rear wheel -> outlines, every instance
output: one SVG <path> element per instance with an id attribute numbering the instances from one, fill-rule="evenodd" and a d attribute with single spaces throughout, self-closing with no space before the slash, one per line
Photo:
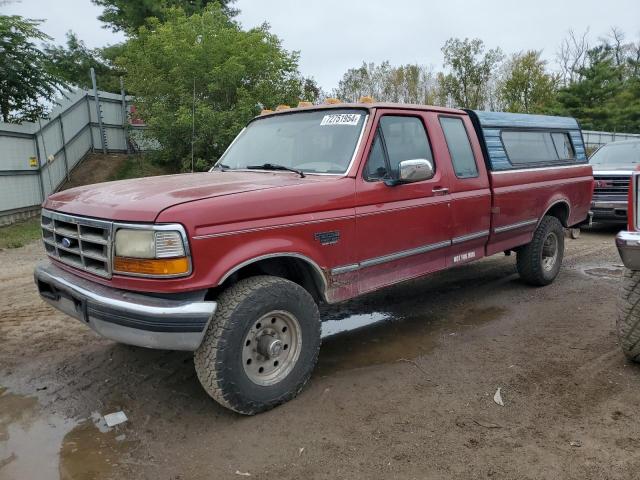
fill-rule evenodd
<path id="1" fill-rule="evenodd" d="M 318 308 L 311 295 L 302 287 L 288 280 L 270 276 L 257 276 L 242 280 L 222 293 L 218 300 L 218 309 L 201 345 L 195 354 L 195 367 L 199 380 L 209 395 L 225 407 L 244 414 L 254 414 L 267 410 L 287 401 L 297 395 L 307 382 L 317 361 L 320 344 L 320 324 Z"/>
<path id="2" fill-rule="evenodd" d="M 517 253 L 517 269 L 522 279 L 531 285 L 542 286 L 552 283 L 558 275 L 562 262 L 564 251 L 564 230 L 562 225 L 556 217 L 544 216 L 536 230 L 530 243 L 520 248 Z"/>
<path id="3" fill-rule="evenodd" d="M 640 363 L 640 271 L 636 271 L 625 269 L 622 276 L 621 285 L 619 292 L 617 319 L 616 324 L 619 341 L 622 349 L 625 355 L 632 360 Z"/>

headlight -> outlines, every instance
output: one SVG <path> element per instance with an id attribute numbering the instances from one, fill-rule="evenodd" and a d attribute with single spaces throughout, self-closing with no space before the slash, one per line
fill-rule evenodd
<path id="1" fill-rule="evenodd" d="M 120 228 L 116 230 L 115 240 L 114 273 L 120 273 L 147 276 L 175 276 L 188 274 L 190 270 L 190 263 L 186 248 L 181 231 L 168 229 L 142 229 Z"/>

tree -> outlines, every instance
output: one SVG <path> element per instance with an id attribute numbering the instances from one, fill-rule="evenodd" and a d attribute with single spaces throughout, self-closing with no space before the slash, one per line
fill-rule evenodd
<path id="1" fill-rule="evenodd" d="M 562 70 L 563 86 L 558 90 L 555 103 L 551 109 L 553 113 L 573 116 L 579 120 L 584 129 L 633 132 L 640 132 L 640 42 L 626 42 L 624 32 L 613 26 L 607 35 L 603 37 L 594 45 L 590 46 L 587 36 L 588 31 L 578 38 L 571 30 L 568 37 L 564 40 L 558 56 Z"/>
<path id="2" fill-rule="evenodd" d="M 282 103 L 295 104 L 305 93 L 303 80 L 297 70 L 298 54 L 283 51 L 280 40 L 269 32 L 267 24 L 244 32 L 236 21 L 230 20 L 220 5 L 210 5 L 200 14 L 186 15 L 180 8 L 167 11 L 165 24 L 153 19 L 148 27 L 141 27 L 137 37 L 131 39 L 118 64 L 127 71 L 126 82 L 136 94 L 136 103 L 141 116 L 149 126 L 148 131 L 163 147 L 157 159 L 169 164 L 190 168 L 190 163 L 193 98 L 195 87 L 195 131 L 194 147 L 197 167 L 203 170 L 222 154 L 228 145 L 250 118 L 259 113 L 261 108 L 272 108 Z"/>
<path id="3" fill-rule="evenodd" d="M 499 48 L 489 50 L 485 53 L 484 43 L 479 39 L 464 39 L 450 38 L 441 49 L 444 55 L 444 66 L 450 68 L 450 72 L 442 77 L 442 88 L 452 99 L 454 104 L 459 107 L 475 109 L 483 108 L 489 96 L 488 90 L 493 72 L 504 56 Z"/>
<path id="4" fill-rule="evenodd" d="M 350 69 L 345 73 L 339 83 L 333 95 L 345 101 L 356 102 L 363 96 L 369 96 L 378 101 L 384 101 L 402 103 L 431 104 L 435 102 L 435 81 L 433 73 L 428 67 L 416 64 L 411 64 L 396 66 L 391 66 L 387 60 L 378 65 L 364 62 L 361 67 Z"/>
<path id="5" fill-rule="evenodd" d="M 35 42 L 51 39 L 37 28 L 41 21 L 32 19 L 28 19 L 15 15 L 10 16 L 0 15 L 0 113 L 4 122 L 10 122 L 33 121 L 44 112 L 44 102 L 53 100 L 56 94 L 60 92 L 63 86 L 63 82 L 52 74 L 47 68 L 47 60 L 45 56 L 37 47 Z"/>
<path id="6" fill-rule="evenodd" d="M 624 89 L 624 82 L 620 81 L 620 67 L 616 65 L 612 51 L 605 46 L 600 45 L 587 51 L 587 57 L 586 66 L 577 70 L 580 80 L 572 83 L 558 92 L 557 100 L 560 106 L 560 112 L 577 118 L 584 129 L 593 130 L 620 130 L 621 125 L 616 125 L 615 106 L 617 97 Z"/>
<path id="7" fill-rule="evenodd" d="M 89 49 L 83 41 L 78 38 L 71 30 L 67 35 L 66 47 L 49 44 L 44 47 L 44 52 L 48 59 L 50 72 L 69 85 L 85 89 L 93 88 L 90 76 L 90 69 L 94 67 L 100 89 L 116 93 L 120 93 L 120 84 L 119 77 L 125 73 L 117 69 L 105 57 L 105 52 L 113 58 L 113 48 L 117 50 L 118 46 L 101 49 Z"/>
<path id="8" fill-rule="evenodd" d="M 588 27 L 582 35 L 577 35 L 573 30 L 569 30 L 566 37 L 564 38 L 556 55 L 556 58 L 561 70 L 561 76 L 562 84 L 565 85 L 572 83 L 580 79 L 580 71 L 585 68 L 587 60 L 587 53 L 590 48 L 588 39 L 589 31 Z"/>
<path id="9" fill-rule="evenodd" d="M 541 52 L 533 50 L 512 55 L 505 65 L 503 79 L 499 82 L 498 93 L 504 109 L 511 112 L 534 113 L 543 113 L 554 99 L 558 80 L 557 76 L 547 73 L 547 62 L 540 58 Z"/>
<path id="10" fill-rule="evenodd" d="M 113 31 L 122 31 L 134 34 L 150 18 L 156 18 L 163 22 L 166 17 L 167 10 L 175 7 L 182 8 L 188 16 L 202 11 L 207 5 L 213 3 L 218 3 L 222 6 L 222 10 L 227 16 L 232 17 L 236 15 L 238 11 L 230 6 L 237 0 L 91 0 L 94 4 L 104 8 L 103 13 L 97 18 L 111 27 Z"/>

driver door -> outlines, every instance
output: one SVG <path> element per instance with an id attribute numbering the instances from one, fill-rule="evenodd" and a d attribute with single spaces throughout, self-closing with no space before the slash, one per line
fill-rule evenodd
<path id="1" fill-rule="evenodd" d="M 444 268 L 446 256 L 449 252 L 451 235 L 448 169 L 434 158 L 426 127 L 428 112 L 410 112 L 404 111 L 378 113 L 373 138 L 364 164 L 361 168 L 356 183 L 356 234 L 358 250 L 359 272 L 359 293 L 365 292 Z M 425 180 L 389 186 L 394 182 L 384 181 L 398 178 L 400 161 L 426 158 L 433 163 L 434 177 Z"/>

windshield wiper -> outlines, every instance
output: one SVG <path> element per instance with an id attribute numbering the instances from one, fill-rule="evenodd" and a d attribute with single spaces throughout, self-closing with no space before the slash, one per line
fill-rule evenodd
<path id="1" fill-rule="evenodd" d="M 284 165 L 269 163 L 265 163 L 261 165 L 251 165 L 246 167 L 247 169 L 266 170 L 275 170 L 288 171 L 296 173 L 302 178 L 305 178 L 305 174 L 300 170 L 284 166 Z"/>

